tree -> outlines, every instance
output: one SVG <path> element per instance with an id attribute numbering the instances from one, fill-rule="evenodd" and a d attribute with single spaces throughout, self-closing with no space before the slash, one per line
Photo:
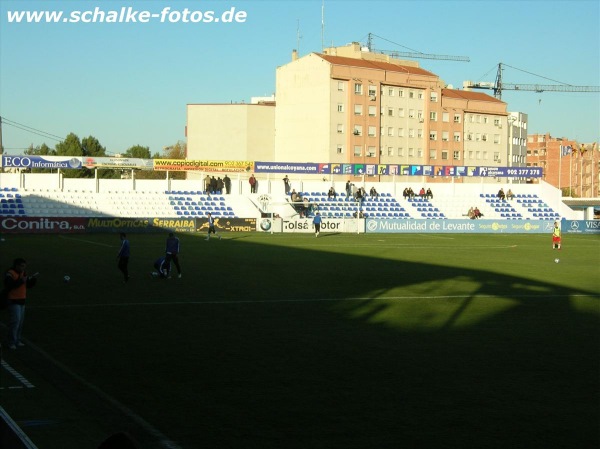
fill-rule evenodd
<path id="1" fill-rule="evenodd" d="M 185 159 L 187 151 L 187 147 L 185 142 L 179 141 L 173 145 L 164 147 L 163 150 L 163 154 L 155 153 L 152 155 L 152 159 Z M 138 179 L 166 179 L 166 171 L 141 171 L 135 174 Z M 182 171 L 173 171 L 168 174 L 173 179 L 186 179 L 186 172 Z M 148 148 L 148 156 L 150 152 Z"/>
<path id="2" fill-rule="evenodd" d="M 104 157 L 106 154 L 106 150 L 95 137 L 89 136 L 80 141 L 79 137 L 72 132 L 63 141 L 56 144 L 55 148 L 57 156 L 92 157 Z M 94 171 L 84 167 L 81 169 L 66 169 L 62 171 L 65 178 L 91 178 L 95 176 Z M 112 169 L 98 169 L 98 175 L 102 178 L 116 178 L 120 177 L 120 173 Z"/>
<path id="3" fill-rule="evenodd" d="M 96 157 L 106 157 L 106 150 L 94 136 L 88 136 L 82 140 L 82 144 L 83 156 Z"/>
<path id="4" fill-rule="evenodd" d="M 145 147 L 140 145 L 135 145 L 131 147 L 122 155 L 125 157 L 129 158 L 133 158 L 150 159 L 151 157 L 149 147 Z"/>
<path id="5" fill-rule="evenodd" d="M 79 157 L 83 156 L 83 149 L 82 144 L 78 136 L 71 132 L 64 140 L 60 142 L 55 145 L 56 154 L 59 156 L 75 156 Z"/>
<path id="6" fill-rule="evenodd" d="M 52 156 L 56 155 L 56 151 L 47 146 L 44 142 L 43 144 L 35 147 L 31 144 L 24 152 L 25 155 L 32 155 L 45 156 L 49 155 Z M 33 168 L 35 169 L 30 169 L 30 173 L 51 173 L 52 169 Z"/>

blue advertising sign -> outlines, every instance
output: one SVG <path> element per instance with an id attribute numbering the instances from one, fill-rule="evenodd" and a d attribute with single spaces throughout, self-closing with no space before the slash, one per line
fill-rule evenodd
<path id="1" fill-rule="evenodd" d="M 563 233 L 574 234 L 600 234 L 600 220 L 561 220 L 561 230 Z"/>
<path id="2" fill-rule="evenodd" d="M 56 169 L 60 168 L 67 169 L 78 169 L 82 168 L 82 157 L 64 156 L 48 156 L 26 155 L 14 156 L 6 155 L 2 155 L 2 167 L 9 168 L 37 168 Z"/>
<path id="3" fill-rule="evenodd" d="M 390 219 L 367 219 L 366 222 L 365 232 L 370 233 L 493 233 L 547 233 L 551 231 L 553 221 L 507 220 L 487 220 L 483 219 L 475 220 L 468 219 L 462 220 Z M 546 228 L 550 225 L 550 231 Z"/>

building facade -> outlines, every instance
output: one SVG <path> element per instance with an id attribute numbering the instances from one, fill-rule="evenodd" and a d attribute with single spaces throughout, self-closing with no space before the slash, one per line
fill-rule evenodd
<path id="1" fill-rule="evenodd" d="M 504 166 L 525 164 L 522 145 L 512 145 L 509 131 L 526 121 L 519 113 L 509 128 L 509 116 L 505 103 L 487 94 L 448 88 L 437 75 L 421 68 L 417 62 L 399 60 L 386 55 L 368 52 L 356 42 L 347 46 L 330 48 L 321 53 L 312 53 L 300 58 L 293 52 L 291 62 L 276 68 L 276 103 L 269 106 L 269 112 L 258 113 L 249 105 L 188 105 L 187 119 L 188 159 L 239 159 L 287 162 L 471 166 Z M 442 177 L 430 177 L 427 182 L 448 181 Z M 458 182 L 480 182 L 480 180 L 456 178 Z M 251 125 L 250 117 L 266 122 Z M 261 138 L 248 138 L 245 133 L 259 134 Z M 266 135 L 272 131 L 272 140 Z M 526 127 L 519 130 L 526 134 Z"/>

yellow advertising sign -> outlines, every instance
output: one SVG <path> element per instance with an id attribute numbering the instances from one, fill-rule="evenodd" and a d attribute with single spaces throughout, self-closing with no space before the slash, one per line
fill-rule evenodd
<path id="1" fill-rule="evenodd" d="M 217 172 L 250 172 L 254 171 L 254 162 L 248 161 L 210 161 L 196 160 L 174 159 L 154 159 L 154 170 L 169 171 L 194 171 Z"/>

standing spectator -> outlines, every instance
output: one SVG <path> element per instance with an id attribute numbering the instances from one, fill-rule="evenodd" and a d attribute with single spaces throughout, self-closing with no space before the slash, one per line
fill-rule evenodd
<path id="1" fill-rule="evenodd" d="M 208 241 L 210 238 L 210 234 L 212 233 L 216 236 L 218 236 L 219 240 L 221 240 L 221 236 L 216 230 L 215 225 L 215 221 L 210 212 L 207 214 L 208 224 L 208 231 L 206 239 L 204 239 Z"/>
<path id="2" fill-rule="evenodd" d="M 251 190 L 251 193 L 256 193 L 257 183 L 257 181 L 254 175 L 253 173 L 249 179 L 249 182 Z"/>
<path id="3" fill-rule="evenodd" d="M 352 192 L 352 185 L 350 181 L 351 180 L 348 180 L 345 186 L 346 196 L 349 197 L 351 196 Z"/>
<path id="4" fill-rule="evenodd" d="M 286 196 L 287 195 L 290 193 L 291 183 L 287 175 L 285 175 L 285 177 L 283 179 L 285 191 Z"/>
<path id="5" fill-rule="evenodd" d="M 215 177 L 213 176 L 211 177 L 210 186 L 210 190 L 212 194 L 215 194 L 217 190 L 217 181 Z"/>
<path id="6" fill-rule="evenodd" d="M 553 231 L 552 237 L 553 249 L 556 249 L 561 250 L 561 232 L 560 225 L 558 221 L 555 221 Z"/>
<path id="7" fill-rule="evenodd" d="M 25 315 L 25 306 L 27 293 L 27 289 L 35 286 L 38 272 L 28 277 L 26 270 L 27 264 L 23 258 L 18 258 L 14 260 L 12 268 L 6 271 L 4 279 L 4 288 L 6 292 L 8 303 L 9 320 L 8 341 L 8 345 L 9 349 L 14 350 L 25 345 L 22 341 L 22 333 Z"/>
<path id="8" fill-rule="evenodd" d="M 231 192 L 231 180 L 228 176 L 227 173 L 223 179 L 223 182 L 225 187 L 226 193 L 228 196 Z"/>
<path id="9" fill-rule="evenodd" d="M 211 179 L 209 175 L 207 173 L 207 175 L 204 179 L 204 184 L 206 193 L 209 194 L 210 194 Z"/>
<path id="10" fill-rule="evenodd" d="M 316 213 L 313 219 L 313 224 L 315 232 L 315 237 L 319 237 L 318 236 L 320 233 L 320 227 L 322 222 L 322 218 L 319 212 L 316 212 Z"/>
<path id="11" fill-rule="evenodd" d="M 218 194 L 222 194 L 224 189 L 224 184 L 223 180 L 219 177 L 218 176 L 217 183 L 217 190 Z"/>
<path id="12" fill-rule="evenodd" d="M 182 277 L 180 264 L 179 263 L 178 256 L 180 252 L 180 242 L 178 238 L 174 236 L 174 232 L 170 232 L 166 241 L 166 246 L 165 265 L 167 269 L 167 277 L 171 278 L 170 277 L 171 267 L 171 262 L 175 263 L 178 273 L 178 278 Z"/>
<path id="13" fill-rule="evenodd" d="M 127 283 L 129 279 L 128 266 L 129 259 L 130 255 L 130 245 L 129 241 L 126 236 L 126 234 L 122 232 L 120 235 L 121 245 L 117 255 L 118 263 L 118 268 L 123 274 L 124 278 L 123 282 Z"/>

